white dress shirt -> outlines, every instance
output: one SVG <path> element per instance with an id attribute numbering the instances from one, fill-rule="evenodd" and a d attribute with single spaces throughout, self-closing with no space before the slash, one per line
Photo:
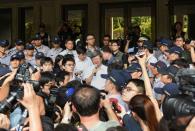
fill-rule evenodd
<path id="1" fill-rule="evenodd" d="M 96 88 L 100 90 L 104 90 L 105 86 L 106 79 L 102 78 L 101 75 L 102 74 L 108 74 L 107 70 L 107 66 L 106 66 L 102 64 L 99 68 L 101 68 L 97 71 L 96 75 L 93 76 L 92 80 L 90 85 L 95 87 Z M 84 73 L 83 76 L 84 79 L 90 78 L 89 77 L 92 73 L 92 72 L 95 67 L 95 65 L 93 65 L 89 68 L 84 70 L 86 71 L 82 72 Z"/>

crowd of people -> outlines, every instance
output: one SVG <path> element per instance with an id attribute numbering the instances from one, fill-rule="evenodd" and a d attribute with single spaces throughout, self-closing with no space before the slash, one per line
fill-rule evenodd
<path id="1" fill-rule="evenodd" d="M 127 35 L 124 40 L 111 40 L 110 35 L 104 35 L 101 45 L 97 43 L 95 35 L 91 34 L 87 35 L 84 41 L 73 38 L 72 40 L 64 30 L 68 30 L 66 26 L 62 27 L 56 36 L 50 38 L 48 34 L 44 32 L 45 25 L 40 25 L 40 32 L 36 33 L 34 37 L 26 43 L 20 39 L 16 39 L 14 47 L 10 47 L 9 41 L 0 39 L 0 131 L 5 131 L 9 130 L 14 131 L 110 131 L 195 131 L 195 119 L 194 115 L 195 111 L 194 97 L 195 55 L 195 41 L 191 40 L 186 40 L 182 31 L 182 23 L 177 23 L 175 32 L 170 38 L 162 38 L 152 43 L 148 37 L 142 35 L 139 26 L 134 27 L 134 30 Z"/>

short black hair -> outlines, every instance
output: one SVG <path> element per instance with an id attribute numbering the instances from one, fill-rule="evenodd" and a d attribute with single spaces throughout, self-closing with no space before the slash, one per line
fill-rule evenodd
<path id="1" fill-rule="evenodd" d="M 110 40 L 111 36 L 108 34 L 106 34 L 102 37 L 104 38 L 105 37 L 109 37 Z"/>
<path id="2" fill-rule="evenodd" d="M 60 61 L 64 58 L 62 55 L 57 55 L 55 59 L 54 66 L 57 66 Z"/>
<path id="3" fill-rule="evenodd" d="M 82 54 L 86 54 L 87 49 L 85 47 L 81 46 L 77 46 L 76 49 L 76 51 L 78 55 Z"/>
<path id="4" fill-rule="evenodd" d="M 99 111 L 100 101 L 100 91 L 97 89 L 93 87 L 92 89 L 91 86 L 84 85 L 86 86 L 84 87 L 83 87 L 77 91 L 76 91 L 72 97 L 72 102 L 74 106 L 79 114 L 79 115 L 84 116 L 90 116 L 97 113 Z"/>
<path id="5" fill-rule="evenodd" d="M 47 63 L 51 63 L 53 66 L 53 62 L 52 58 L 48 57 L 45 57 L 41 59 L 40 62 L 41 66 L 43 66 L 43 64 Z"/>
<path id="6" fill-rule="evenodd" d="M 102 52 L 105 52 L 112 53 L 112 50 L 108 47 L 106 46 L 102 48 Z"/>
<path id="7" fill-rule="evenodd" d="M 55 78 L 55 80 L 58 86 L 59 84 L 60 86 L 60 82 L 64 82 L 65 76 L 69 76 L 70 74 L 68 72 L 64 71 L 60 71 L 59 74 L 58 72 Z"/>
<path id="8" fill-rule="evenodd" d="M 41 72 L 40 85 L 41 86 L 43 86 L 47 83 L 53 80 L 55 80 L 54 74 L 48 71 L 44 72 Z"/>
<path id="9" fill-rule="evenodd" d="M 62 61 L 62 65 L 64 65 L 69 61 L 73 61 L 71 62 L 75 63 L 74 56 L 73 56 L 69 54 L 65 55 Z"/>
<path id="10" fill-rule="evenodd" d="M 72 39 L 68 38 L 69 39 L 66 39 L 65 43 L 66 45 L 68 41 L 72 41 L 74 46 L 74 41 Z"/>
<path id="11" fill-rule="evenodd" d="M 128 83 L 132 82 L 137 88 L 139 92 L 139 93 L 144 94 L 145 94 L 145 88 L 144 81 L 139 79 L 132 79 L 128 81 Z"/>
<path id="12" fill-rule="evenodd" d="M 112 40 L 111 42 L 111 46 L 114 42 L 115 43 L 119 46 L 121 46 L 121 42 L 120 44 L 119 40 Z"/>
<path id="13" fill-rule="evenodd" d="M 177 39 L 182 38 L 185 43 L 185 38 L 180 35 L 175 37 L 175 42 L 176 40 Z"/>

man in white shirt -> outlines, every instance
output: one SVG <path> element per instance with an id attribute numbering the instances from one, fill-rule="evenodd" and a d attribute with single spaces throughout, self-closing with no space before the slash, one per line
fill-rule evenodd
<path id="1" fill-rule="evenodd" d="M 86 48 L 84 47 L 78 47 L 77 46 L 76 51 L 78 55 L 79 56 L 75 58 L 75 65 L 76 63 L 75 68 L 75 75 L 80 76 L 83 81 L 83 73 L 85 69 L 89 69 L 93 64 L 90 58 L 88 56 L 87 58 L 86 52 Z"/>
<path id="2" fill-rule="evenodd" d="M 106 80 L 101 77 L 102 74 L 107 74 L 107 66 L 103 65 L 102 62 L 102 56 L 100 52 L 99 51 L 95 51 L 92 56 L 92 61 L 94 65 L 93 65 L 89 68 L 84 70 L 83 78 L 85 79 L 86 83 L 91 85 L 95 87 L 100 90 L 104 90 L 104 88 Z"/>
<path id="3" fill-rule="evenodd" d="M 77 56 L 77 54 L 75 50 L 73 50 L 74 44 L 72 40 L 71 39 L 67 39 L 65 43 L 65 45 L 66 49 L 60 53 L 58 54 L 64 56 L 68 54 L 70 54 L 74 56 L 75 59 Z"/>

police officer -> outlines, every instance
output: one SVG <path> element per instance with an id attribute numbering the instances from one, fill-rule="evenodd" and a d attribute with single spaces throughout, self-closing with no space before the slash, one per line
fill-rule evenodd
<path id="1" fill-rule="evenodd" d="M 0 40 L 0 63 L 2 64 L 9 65 L 10 57 L 11 57 L 11 53 L 9 53 L 9 51 L 7 49 L 9 45 L 9 42 L 6 40 Z"/>
<path id="2" fill-rule="evenodd" d="M 23 51 L 19 51 L 15 54 L 19 57 L 20 61 L 20 64 L 24 64 L 26 62 L 25 59 L 25 55 Z"/>
<path id="3" fill-rule="evenodd" d="M 13 72 L 13 70 L 18 68 L 20 64 L 20 57 L 16 54 L 15 54 L 11 56 L 10 59 L 10 67 L 9 65 L 10 70 L 12 70 Z"/>
<path id="4" fill-rule="evenodd" d="M 49 47 L 42 44 L 41 36 L 37 34 L 36 33 L 34 40 L 34 45 L 38 53 L 39 52 L 43 52 L 45 56 L 46 55 L 47 55 L 48 52 L 50 48 Z"/>
<path id="5" fill-rule="evenodd" d="M 55 61 L 56 56 L 63 50 L 60 46 L 60 38 L 57 36 L 55 36 L 52 40 L 52 44 L 53 48 L 48 51 L 47 56 L 48 57 L 52 58 L 53 61 Z"/>
<path id="6" fill-rule="evenodd" d="M 44 55 L 45 54 L 41 52 L 37 52 L 35 56 L 35 68 L 38 68 L 36 69 L 40 68 L 41 64 L 40 63 L 41 59 L 45 57 Z"/>
<path id="7" fill-rule="evenodd" d="M 26 44 L 25 56 L 26 62 L 32 64 L 30 65 L 35 65 L 35 58 L 34 51 L 35 53 L 35 48 L 32 44 L 28 44 L 27 46 Z"/>
<path id="8" fill-rule="evenodd" d="M 15 47 L 11 48 L 9 51 L 9 52 L 11 55 L 15 54 L 20 51 L 23 51 L 24 49 L 24 45 L 25 45 L 23 41 L 21 39 L 17 39 L 15 42 Z"/>

